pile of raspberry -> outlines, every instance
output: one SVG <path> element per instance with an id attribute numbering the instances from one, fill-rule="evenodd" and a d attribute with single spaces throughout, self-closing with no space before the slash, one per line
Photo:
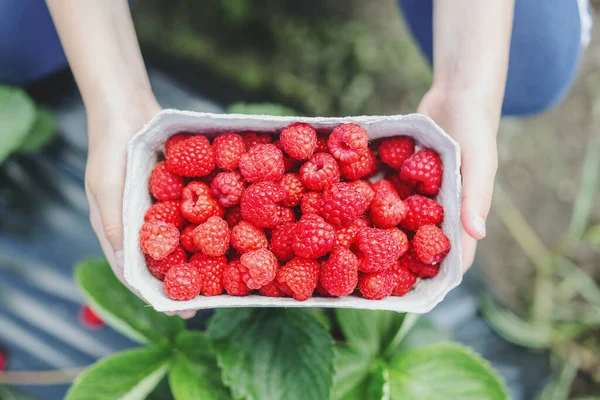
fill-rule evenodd
<path id="1" fill-rule="evenodd" d="M 220 135 L 211 142 L 205 136 L 180 133 L 168 139 L 165 145 L 166 158 L 155 166 L 149 180 L 149 189 L 155 201 L 148 210 L 140 234 L 140 242 L 150 272 L 163 282 L 166 295 L 175 300 L 189 300 L 199 295 L 214 296 L 226 293 L 233 296 L 246 296 L 256 292 L 267 297 L 292 297 L 300 302 L 314 296 L 339 297 L 358 294 L 367 299 L 382 299 L 388 296 L 402 296 L 409 292 L 418 280 L 434 277 L 451 244 L 439 226 L 443 219 L 443 208 L 434 199 L 442 182 L 442 165 L 439 155 L 430 148 L 416 149 L 413 139 L 403 136 L 381 139 L 370 148 L 366 130 L 354 123 L 341 124 L 328 134 L 318 133 L 307 123 L 293 123 L 275 135 L 254 132 L 228 133 Z"/>

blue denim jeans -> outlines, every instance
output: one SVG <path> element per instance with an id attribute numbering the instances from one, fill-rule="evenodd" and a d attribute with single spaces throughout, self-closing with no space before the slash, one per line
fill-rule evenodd
<path id="1" fill-rule="evenodd" d="M 522 115 L 538 113 L 556 104 L 566 96 L 577 74 L 587 32 L 591 22 L 586 0 L 516 0 L 507 85 L 502 115 Z M 26 84 L 46 76 L 66 66 L 67 62 L 44 0 L 0 0 L 0 81 L 15 84 Z M 412 33 L 426 57 L 432 62 L 432 0 L 400 0 L 399 4 Z"/>

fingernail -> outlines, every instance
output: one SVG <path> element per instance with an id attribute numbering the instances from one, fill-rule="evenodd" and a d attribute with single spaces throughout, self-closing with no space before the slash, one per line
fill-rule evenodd
<path id="1" fill-rule="evenodd" d="M 472 220 L 473 224 L 474 227 L 477 233 L 483 238 L 486 236 L 486 229 L 485 222 L 482 217 L 478 216 L 474 216 Z"/>
<path id="2" fill-rule="evenodd" d="M 118 267 L 122 269 L 124 268 L 124 252 L 123 250 L 119 250 L 115 252 L 115 256 L 116 262 Z"/>

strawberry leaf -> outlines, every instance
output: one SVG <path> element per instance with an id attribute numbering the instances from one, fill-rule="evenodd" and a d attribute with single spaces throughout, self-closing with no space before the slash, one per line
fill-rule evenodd
<path id="1" fill-rule="evenodd" d="M 0 165 L 12 153 L 17 150 L 34 125 L 36 118 L 36 110 L 35 105 L 29 96 L 21 88 L 0 85 Z"/>

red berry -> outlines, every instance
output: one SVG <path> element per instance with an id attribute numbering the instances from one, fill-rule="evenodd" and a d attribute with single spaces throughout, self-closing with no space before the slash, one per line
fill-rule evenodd
<path id="1" fill-rule="evenodd" d="M 363 272 L 376 272 L 384 270 L 388 268 L 400 257 L 401 249 L 396 239 L 387 232 L 381 229 L 373 228 L 364 228 L 357 234 L 356 241 L 357 246 L 360 253 L 358 254 L 360 262 L 359 270 Z"/>
<path id="2" fill-rule="evenodd" d="M 305 162 L 300 169 L 300 175 L 303 183 L 309 190 L 320 191 L 340 181 L 340 174 L 338 165 L 334 158 L 330 154 L 324 153 L 317 153 L 312 156 L 309 161 Z"/>
<path id="3" fill-rule="evenodd" d="M 213 149 L 215 156 L 215 162 L 217 167 L 227 171 L 232 171 L 238 168 L 241 156 L 246 152 L 246 147 L 243 139 L 240 135 L 233 133 L 226 133 L 215 138 L 213 142 Z"/>
<path id="4" fill-rule="evenodd" d="M 223 290 L 223 272 L 227 265 L 227 258 L 224 256 L 213 257 L 200 253 L 195 253 L 190 259 L 190 265 L 196 268 L 200 277 L 202 283 L 201 288 L 201 293 L 206 296 L 214 296 L 222 294 Z"/>
<path id="5" fill-rule="evenodd" d="M 304 301 L 311 297 L 316 287 L 319 280 L 319 272 L 320 266 L 318 261 L 298 258 L 294 258 L 278 270 L 276 277 L 279 289 L 291 296 L 298 301 Z"/>
<path id="6" fill-rule="evenodd" d="M 286 262 L 292 259 L 295 255 L 292 245 L 295 235 L 295 231 L 296 223 L 285 223 L 274 229 L 272 233 L 270 244 L 270 249 L 281 262 Z"/>
<path id="7" fill-rule="evenodd" d="M 357 124 L 355 123 L 349 123 L 345 124 L 342 124 L 336 127 L 329 136 L 328 143 L 329 150 L 333 157 L 341 162 L 346 163 L 357 161 L 361 155 L 361 150 L 367 149 L 368 145 L 368 136 L 366 130 Z"/>
<path id="8" fill-rule="evenodd" d="M 163 259 L 176 249 L 179 242 L 179 231 L 175 225 L 159 221 L 151 221 L 143 224 L 140 233 L 140 243 L 143 251 L 155 260 L 159 260 Z"/>
<path id="9" fill-rule="evenodd" d="M 228 208 L 226 213 L 225 218 L 231 230 L 233 227 L 243 220 L 241 213 L 241 209 L 239 206 L 236 206 Z"/>
<path id="10" fill-rule="evenodd" d="M 224 255 L 229 248 L 230 238 L 230 233 L 228 225 L 221 217 L 215 216 L 211 217 L 205 222 L 196 227 L 193 233 L 195 247 L 205 254 L 212 257 L 216 257 Z"/>
<path id="11" fill-rule="evenodd" d="M 416 282 L 417 278 L 412 272 L 402 265 L 401 261 L 396 261 L 389 270 L 393 273 L 394 279 L 394 287 L 392 293 L 393 296 L 402 296 L 409 292 L 412 288 Z"/>
<path id="12" fill-rule="evenodd" d="M 209 174 L 215 168 L 214 159 L 214 154 L 209 141 L 205 136 L 198 135 L 179 142 L 171 147 L 167 153 L 167 167 L 174 173 L 181 176 L 196 177 L 201 177 Z"/>
<path id="13" fill-rule="evenodd" d="M 363 274 L 359 277 L 358 288 L 362 295 L 366 299 L 379 300 L 384 298 L 390 296 L 394 288 L 394 275 L 392 271 L 388 270 L 383 271 Z"/>
<path id="14" fill-rule="evenodd" d="M 194 224 L 190 224 L 185 227 L 181 232 L 180 237 L 180 244 L 187 252 L 192 253 L 198 251 L 193 242 L 194 238 L 193 231 L 198 226 Z"/>
<path id="15" fill-rule="evenodd" d="M 181 264 L 172 267 L 165 276 L 164 285 L 164 289 L 167 296 L 172 299 L 181 301 L 190 300 L 199 295 L 202 287 L 200 274 L 196 268 L 188 264 Z"/>
<path id="16" fill-rule="evenodd" d="M 326 134 L 318 134 L 317 137 L 317 145 L 314 151 L 314 153 L 329 153 L 328 142 L 328 135 Z"/>
<path id="17" fill-rule="evenodd" d="M 451 246 L 449 240 L 441 229 L 433 225 L 424 225 L 418 229 L 413 239 L 412 245 L 419 260 L 426 264 L 436 264 L 442 261 L 449 251 Z"/>
<path id="18" fill-rule="evenodd" d="M 322 206 L 320 214 L 326 221 L 336 227 L 341 227 L 350 225 L 361 215 L 366 211 L 367 207 L 365 197 L 351 186 L 349 183 L 336 183 L 323 191 L 322 196 Z"/>
<path id="19" fill-rule="evenodd" d="M 396 240 L 401 249 L 399 258 L 400 257 L 402 257 L 408 250 L 410 246 L 409 243 L 407 236 L 405 233 L 396 227 L 391 227 L 384 230 L 388 233 Z"/>
<path id="20" fill-rule="evenodd" d="M 161 162 L 156 165 L 151 174 L 149 181 L 149 189 L 153 196 L 159 201 L 176 200 L 181 197 L 181 192 L 184 186 L 183 178 L 175 174 L 168 169 L 165 162 Z"/>
<path id="21" fill-rule="evenodd" d="M 282 207 L 279 211 L 279 225 L 287 223 L 292 223 L 296 222 L 296 214 L 294 210 L 292 208 Z"/>
<path id="22" fill-rule="evenodd" d="M 393 227 L 399 224 L 403 220 L 407 213 L 407 207 L 395 192 L 378 191 L 370 205 L 370 217 L 374 225 L 381 228 Z"/>
<path id="23" fill-rule="evenodd" d="M 220 205 L 227 208 L 239 204 L 243 192 L 246 185 L 244 178 L 239 172 L 235 171 L 233 172 L 222 172 L 215 176 L 211 183 L 211 192 L 212 194 Z"/>
<path id="24" fill-rule="evenodd" d="M 145 255 L 146 264 L 151 273 L 159 280 L 164 281 L 165 275 L 172 266 L 176 265 L 183 264 L 187 262 L 187 256 L 182 246 L 178 245 L 175 250 L 163 259 L 159 260 L 154 260 L 151 256 Z"/>
<path id="25" fill-rule="evenodd" d="M 389 180 L 385 179 L 380 179 L 371 185 L 372 190 L 376 193 L 374 194 L 381 193 L 392 193 L 397 195 L 397 193 L 393 185 Z"/>
<path id="26" fill-rule="evenodd" d="M 236 260 L 229 263 L 223 272 L 223 284 L 224 288 L 229 295 L 236 296 L 245 296 L 249 295 L 252 291 L 252 289 L 248 288 L 246 284 L 242 278 L 242 273 L 240 272 L 240 268 L 241 264 L 239 260 Z"/>
<path id="27" fill-rule="evenodd" d="M 371 149 L 365 149 L 360 151 L 358 160 L 350 162 L 340 162 L 339 166 L 341 175 L 348 180 L 355 180 L 372 176 L 377 172 L 378 168 L 377 158 Z"/>
<path id="28" fill-rule="evenodd" d="M 294 241 L 292 245 L 295 255 L 301 258 L 311 259 L 315 259 L 325 255 L 332 249 L 335 243 L 335 229 L 320 216 L 313 214 L 304 214 L 296 225 Z"/>
<path id="29" fill-rule="evenodd" d="M 322 194 L 319 192 L 306 192 L 303 196 L 301 201 L 300 208 L 302 214 L 318 214 L 321 212 L 322 202 Z"/>
<path id="30" fill-rule="evenodd" d="M 176 144 L 180 142 L 190 138 L 194 135 L 186 133 L 185 133 L 179 133 L 170 137 L 165 143 L 165 154 L 168 153 L 169 149 L 175 145 Z"/>
<path id="31" fill-rule="evenodd" d="M 264 286 L 258 289 L 259 293 L 264 296 L 269 297 L 285 297 L 286 295 L 284 292 L 279 289 L 276 278 L 274 280 L 268 283 Z"/>
<path id="32" fill-rule="evenodd" d="M 224 217 L 224 211 L 212 195 L 209 186 L 202 182 L 192 181 L 183 189 L 182 194 L 181 211 L 184 217 L 194 224 L 202 224 L 212 216 Z"/>
<path id="33" fill-rule="evenodd" d="M 275 279 L 276 273 L 279 266 L 277 259 L 271 251 L 264 249 L 260 249 L 243 254 L 240 259 L 240 270 L 242 274 L 242 278 L 249 288 L 254 289 L 259 289 Z"/>
<path id="34" fill-rule="evenodd" d="M 394 189 L 400 197 L 403 200 L 414 194 L 415 194 L 415 190 L 414 183 L 412 182 L 401 179 L 399 174 L 395 171 L 391 171 L 390 173 L 386 174 L 385 179 L 389 180 L 389 181 Z"/>
<path id="35" fill-rule="evenodd" d="M 87 305 L 83 305 L 80 309 L 79 316 L 81 323 L 88 328 L 93 329 L 102 329 L 105 325 L 104 321 Z M 3 361 L 3 355 L 0 350 L 0 372 L 4 369 Z"/>
<path id="36" fill-rule="evenodd" d="M 358 278 L 358 267 L 359 263 L 355 254 L 346 248 L 340 247 L 336 247 L 331 253 L 328 259 L 322 265 L 321 269 L 320 282 L 324 289 L 331 295 L 339 297 L 346 296 L 352 293 L 357 286 Z"/>
<path id="37" fill-rule="evenodd" d="M 268 247 L 268 242 L 265 233 L 259 228 L 246 221 L 242 221 L 232 228 L 231 233 L 231 244 L 240 254 Z"/>
<path id="38" fill-rule="evenodd" d="M 288 126 L 281 131 L 280 140 L 284 151 L 291 157 L 298 160 L 308 159 L 313 153 L 317 146 L 317 136 L 315 130 L 309 125 L 305 123 L 295 123 Z"/>
<path id="39" fill-rule="evenodd" d="M 403 268 L 407 269 L 420 278 L 429 278 L 435 276 L 439 271 L 439 265 L 431 265 L 422 263 L 417 257 L 414 250 L 410 249 L 399 261 Z"/>
<path id="40" fill-rule="evenodd" d="M 332 297 L 332 295 L 324 288 L 320 282 L 319 282 L 315 290 L 315 293 L 322 297 Z"/>
<path id="41" fill-rule="evenodd" d="M 273 182 L 260 182 L 251 185 L 243 192 L 241 202 L 240 202 L 242 217 L 249 222 L 258 227 L 265 228 L 272 228 L 281 224 L 281 210 L 282 206 L 279 203 L 285 199 L 285 193 L 281 187 Z"/>
<path id="42" fill-rule="evenodd" d="M 369 221 L 364 217 L 358 217 L 350 226 L 344 227 L 336 228 L 336 242 L 335 246 L 340 246 L 346 248 L 350 248 L 351 244 L 355 241 L 356 237 L 361 230 L 366 227 L 370 225 Z"/>
<path id="43" fill-rule="evenodd" d="M 210 187 L 211 184 L 214 179 L 219 173 L 224 172 L 226 172 L 218 168 L 214 168 L 209 174 L 198 179 L 199 181 L 204 183 L 208 185 Z"/>
<path id="44" fill-rule="evenodd" d="M 425 267 L 421 269 L 419 276 L 419 278 L 425 279 L 435 277 L 439 272 L 440 268 L 440 264 L 430 265 L 425 264 Z"/>
<path id="45" fill-rule="evenodd" d="M 398 136 L 396 137 L 386 138 L 381 141 L 378 147 L 378 153 L 382 162 L 399 171 L 405 160 L 413 154 L 415 149 L 414 139 L 406 136 Z"/>
<path id="46" fill-rule="evenodd" d="M 282 152 L 274 144 L 257 144 L 241 157 L 239 165 L 240 172 L 248 182 L 279 181 L 283 176 L 285 169 Z"/>
<path id="47" fill-rule="evenodd" d="M 415 231 L 423 225 L 439 225 L 442 221 L 444 215 L 442 206 L 435 201 L 427 197 L 419 195 L 414 195 L 405 199 L 404 203 L 408 208 L 407 214 L 402 223 L 403 228 L 411 231 Z"/>
<path id="48" fill-rule="evenodd" d="M 372 189 L 371 185 L 368 181 L 362 180 L 355 180 L 357 181 L 348 182 L 353 188 L 364 196 L 366 200 L 367 207 L 370 205 L 375 195 L 375 191 Z"/>
<path id="49" fill-rule="evenodd" d="M 179 229 L 181 229 L 185 226 L 187 222 L 180 210 L 182 202 L 173 200 L 171 201 L 166 201 L 153 204 L 146 213 L 144 219 L 145 222 L 156 221 L 160 221 L 173 224 Z"/>
<path id="50" fill-rule="evenodd" d="M 286 207 L 295 207 L 299 205 L 302 199 L 305 189 L 299 174 L 297 173 L 286 173 L 283 177 L 278 183 L 285 192 L 285 197 L 281 204 Z"/>
<path id="51" fill-rule="evenodd" d="M 416 181 L 416 188 L 419 193 L 429 195 L 436 195 L 442 182 L 443 167 L 439 155 L 431 149 L 426 148 L 419 151 L 408 158 L 404 163 L 401 170 L 400 177 L 405 180 Z"/>
<path id="52" fill-rule="evenodd" d="M 242 138 L 246 146 L 247 151 L 253 147 L 258 144 L 266 144 L 274 142 L 271 135 L 264 133 L 248 132 L 242 133 Z"/>
<path id="53" fill-rule="evenodd" d="M 285 169 L 286 172 L 295 171 L 297 171 L 299 167 L 300 163 L 300 161 L 292 158 L 288 156 L 285 154 L 283 154 L 284 165 Z M 280 140 L 276 140 L 276 141 L 272 143 L 279 149 L 283 152 L 283 147 Z"/>

